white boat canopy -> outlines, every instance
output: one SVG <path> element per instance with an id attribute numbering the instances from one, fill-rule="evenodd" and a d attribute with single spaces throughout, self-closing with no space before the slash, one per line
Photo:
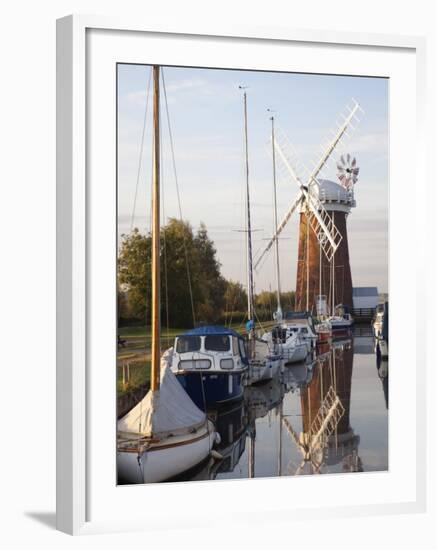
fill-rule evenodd
<path id="1" fill-rule="evenodd" d="M 171 359 L 173 349 L 166 351 L 161 360 L 160 379 L 160 386 L 159 391 L 153 393 L 149 391 L 144 398 L 119 421 L 117 426 L 119 435 L 126 434 L 136 434 L 143 437 L 155 437 L 159 438 L 172 435 L 179 435 L 193 432 L 205 424 L 206 416 L 193 402 L 170 369 Z"/>

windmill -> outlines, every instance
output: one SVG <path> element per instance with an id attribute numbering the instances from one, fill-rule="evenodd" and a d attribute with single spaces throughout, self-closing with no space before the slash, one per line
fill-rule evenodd
<path id="1" fill-rule="evenodd" d="M 291 460 L 286 467 L 287 472 L 296 475 L 306 473 L 320 473 L 341 467 L 342 471 L 362 471 L 362 466 L 358 451 L 360 439 L 354 432 L 350 424 L 351 389 L 352 383 L 353 359 L 353 350 L 352 343 L 350 340 L 331 348 L 327 354 L 318 357 L 312 380 L 306 387 L 300 389 L 301 399 L 302 425 L 302 431 L 297 433 L 287 415 L 282 417 L 282 424 L 294 442 L 301 456 L 300 466 Z"/>
<path id="2" fill-rule="evenodd" d="M 307 177 L 301 175 L 302 167 L 299 163 L 294 149 L 283 131 L 277 130 L 273 139 L 273 145 L 284 175 L 299 186 L 299 192 L 266 246 L 257 257 L 254 266 L 258 270 L 295 212 L 300 209 L 299 256 L 296 289 L 296 308 L 309 310 L 315 307 L 315 297 L 319 291 L 319 270 L 320 266 L 319 251 L 323 251 L 324 263 L 331 281 L 332 275 L 330 268 L 339 249 L 343 251 L 341 255 L 344 276 L 340 278 L 348 290 L 332 288 L 332 294 L 348 305 L 352 306 L 352 284 L 350 271 L 345 220 L 340 216 L 335 217 L 334 210 L 347 215 L 354 204 L 353 187 L 359 172 L 355 159 L 341 157 L 336 167 L 338 172 L 341 184 L 320 178 L 321 173 L 332 159 L 333 153 L 350 135 L 350 131 L 354 130 L 359 121 L 358 115 L 363 110 L 354 99 L 341 116 L 341 122 L 337 124 L 332 136 L 327 145 L 322 148 L 322 154 Z"/>
<path id="3" fill-rule="evenodd" d="M 345 410 L 340 400 L 333 387 L 331 386 L 326 394 L 314 419 L 311 425 L 308 433 L 297 434 L 294 429 L 288 418 L 284 417 L 282 421 L 287 430 L 300 450 L 303 458 L 301 464 L 296 471 L 295 475 L 302 473 L 306 464 L 310 464 L 312 473 L 320 473 L 324 462 L 324 450 L 327 445 L 328 438 L 334 433 L 340 420 L 344 414 Z"/>

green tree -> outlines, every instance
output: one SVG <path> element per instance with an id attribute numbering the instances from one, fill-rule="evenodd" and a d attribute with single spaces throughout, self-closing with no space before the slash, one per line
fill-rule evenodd
<path id="1" fill-rule="evenodd" d="M 122 235 L 122 239 L 118 261 L 118 275 L 119 285 L 122 286 L 127 294 L 127 306 L 133 317 L 146 320 L 147 316 L 148 306 L 150 302 L 150 273 L 151 251 L 151 239 L 150 235 L 142 235 L 136 227 L 130 235 Z"/>
<path id="2" fill-rule="evenodd" d="M 247 310 L 247 295 L 246 291 L 241 283 L 230 280 L 226 282 L 226 287 L 224 295 L 225 305 L 226 310 L 230 312 L 243 312 Z"/>
<path id="3" fill-rule="evenodd" d="M 216 257 L 216 250 L 213 242 L 209 239 L 205 224 L 202 222 L 194 240 L 194 246 L 198 256 L 198 270 L 199 280 L 197 281 L 201 296 L 201 300 L 197 307 L 197 314 L 199 321 L 210 322 L 216 322 L 220 319 L 224 305 L 224 296 L 226 289 L 226 282 L 220 271 L 221 265 Z"/>
<path id="4" fill-rule="evenodd" d="M 174 327 L 184 327 L 193 326 L 192 302 L 194 306 L 196 321 L 213 322 L 219 319 L 222 314 L 226 283 L 220 272 L 220 265 L 216 257 L 216 252 L 213 242 L 209 239 L 205 225 L 202 224 L 195 236 L 189 223 L 171 218 L 161 230 L 161 311 L 162 323 Z M 131 234 L 122 236 L 118 265 L 119 283 L 126 288 L 130 310 L 138 318 L 146 318 L 146 323 L 149 323 L 151 292 L 151 234 L 143 235 L 136 228 Z"/>

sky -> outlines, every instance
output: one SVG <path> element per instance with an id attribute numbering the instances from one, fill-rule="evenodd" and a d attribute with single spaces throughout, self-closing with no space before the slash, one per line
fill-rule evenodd
<path id="1" fill-rule="evenodd" d="M 245 225 L 244 195 L 245 177 L 243 98 L 240 86 L 245 86 L 247 95 L 249 167 L 254 256 L 264 247 L 273 233 L 273 187 L 270 137 L 271 125 L 269 109 L 273 110 L 276 124 L 287 136 L 296 151 L 304 175 L 313 168 L 347 104 L 356 99 L 364 111 L 360 116 L 361 121 L 343 147 L 335 150 L 332 157 L 335 162 L 343 151 L 356 157 L 361 172 L 355 188 L 356 206 L 348 217 L 348 234 L 353 286 L 377 286 L 380 293 L 388 290 L 388 80 L 379 78 L 168 67 L 163 67 L 163 71 L 183 219 L 190 222 L 195 231 L 203 221 L 215 245 L 223 276 L 230 279 L 246 283 L 245 234 L 240 231 Z M 151 66 L 120 64 L 118 68 L 118 234 L 126 234 L 134 226 L 145 232 L 150 230 L 152 125 L 152 91 L 147 93 L 151 70 Z M 161 89 L 162 172 L 162 223 L 170 217 L 180 218 L 170 144 L 165 100 Z M 297 265 L 298 217 L 295 213 L 280 237 L 280 262 L 282 291 L 294 290 Z M 298 193 L 298 185 L 279 170 L 277 188 L 278 216 L 280 220 Z M 273 254 L 255 275 L 255 292 L 275 288 Z M 338 182 L 334 163 L 321 175 Z M 145 132 L 142 140 L 145 115 Z"/>

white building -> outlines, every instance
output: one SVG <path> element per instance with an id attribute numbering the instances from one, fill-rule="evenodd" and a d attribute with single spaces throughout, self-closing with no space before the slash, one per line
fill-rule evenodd
<path id="1" fill-rule="evenodd" d="M 379 301 L 379 296 L 377 287 L 354 287 L 353 290 L 353 310 L 362 309 L 375 309 Z"/>

